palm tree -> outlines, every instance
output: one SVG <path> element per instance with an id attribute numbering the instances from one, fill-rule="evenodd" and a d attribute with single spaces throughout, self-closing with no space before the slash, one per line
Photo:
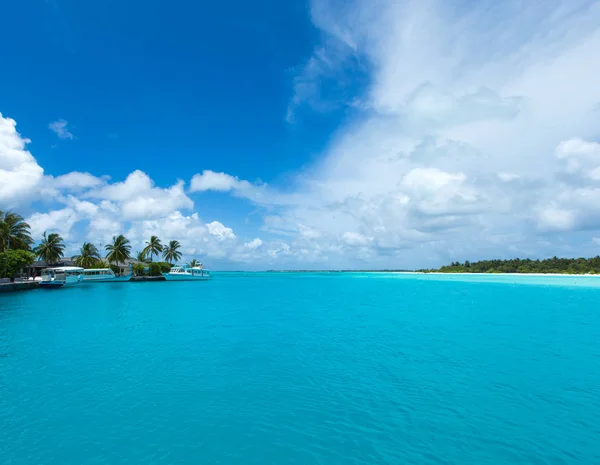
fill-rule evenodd
<path id="1" fill-rule="evenodd" d="M 153 235 L 148 242 L 146 241 L 147 246 L 142 251 L 145 255 L 150 257 L 150 262 L 154 261 L 153 260 L 153 255 L 158 255 L 163 251 L 163 247 L 159 238 Z"/>
<path id="2" fill-rule="evenodd" d="M 143 252 L 145 251 L 140 251 L 136 252 L 136 261 L 143 263 L 147 263 L 148 262 L 148 258 L 146 253 Z"/>
<path id="3" fill-rule="evenodd" d="M 181 244 L 175 240 L 171 240 L 168 245 L 163 248 L 163 257 L 170 265 L 174 261 L 178 261 L 182 255 L 179 251 Z"/>
<path id="4" fill-rule="evenodd" d="M 85 268 L 90 268 L 97 264 L 98 260 L 100 259 L 100 255 L 98 250 L 95 245 L 85 241 L 80 250 L 80 253 L 72 258 L 77 266 Z"/>
<path id="5" fill-rule="evenodd" d="M 49 235 L 44 231 L 42 241 L 33 251 L 36 255 L 36 257 L 44 261 L 48 264 L 56 264 L 64 255 L 65 246 L 63 243 L 63 239 L 58 233 L 52 233 Z"/>
<path id="6" fill-rule="evenodd" d="M 108 268 L 109 266 L 109 264 L 105 259 L 99 258 L 96 262 L 94 266 L 94 268 Z"/>
<path id="7" fill-rule="evenodd" d="M 192 259 L 188 265 L 190 268 L 199 267 L 203 265 L 198 261 L 196 259 Z"/>
<path id="8" fill-rule="evenodd" d="M 30 245 L 34 242 L 30 234 L 30 225 L 24 221 L 23 217 L 18 214 L 11 212 L 4 212 L 0 211 L 0 252 L 1 252 L 11 249 L 17 249 L 30 250 Z"/>
<path id="9" fill-rule="evenodd" d="M 125 260 L 130 259 L 131 247 L 129 240 L 122 235 L 118 236 L 113 236 L 113 243 L 105 246 L 107 253 L 106 258 L 110 264 L 115 263 L 118 265 L 120 263 L 125 262 Z"/>

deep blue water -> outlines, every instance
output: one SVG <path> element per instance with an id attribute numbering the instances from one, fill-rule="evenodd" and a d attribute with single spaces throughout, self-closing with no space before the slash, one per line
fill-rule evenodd
<path id="1" fill-rule="evenodd" d="M 54 291 L 37 291 L 0 295 L 0 464 L 27 464 L 241 464 L 248 465 L 363 464 L 591 465 L 600 463 L 600 288 L 557 278 L 549 286 L 531 277 L 530 284 L 479 282 L 380 274 L 216 274 L 213 282 L 95 284 Z"/>

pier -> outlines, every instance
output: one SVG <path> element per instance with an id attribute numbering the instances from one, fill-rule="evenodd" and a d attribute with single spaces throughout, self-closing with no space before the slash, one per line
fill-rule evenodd
<path id="1" fill-rule="evenodd" d="M 11 282 L 7 280 L 0 280 L 0 293 L 9 292 L 22 291 L 31 290 L 35 289 L 39 287 L 39 281 L 19 281 Z"/>

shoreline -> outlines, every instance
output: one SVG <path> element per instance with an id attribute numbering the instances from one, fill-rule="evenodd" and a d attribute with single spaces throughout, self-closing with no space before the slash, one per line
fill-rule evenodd
<path id="1" fill-rule="evenodd" d="M 458 272 L 441 272 L 437 271 L 433 272 L 413 271 L 387 270 L 268 270 L 263 273 L 352 273 L 392 274 L 407 275 L 415 275 L 454 276 L 487 276 L 491 277 L 496 276 L 521 276 L 544 277 L 581 277 L 600 278 L 600 274 L 580 274 L 558 273 L 480 273 Z M 246 273 L 261 273 L 264 271 L 232 271 L 231 273 L 239 272 Z M 226 270 L 224 273 L 228 273 Z"/>
<path id="2" fill-rule="evenodd" d="M 412 272 L 392 272 L 398 274 L 423 275 L 450 276 L 454 275 L 463 276 L 521 276 L 544 277 L 579 277 L 600 278 L 600 274 L 579 274 L 557 273 L 475 273 L 459 272 L 455 273 L 437 272 L 419 272 L 416 271 Z"/>

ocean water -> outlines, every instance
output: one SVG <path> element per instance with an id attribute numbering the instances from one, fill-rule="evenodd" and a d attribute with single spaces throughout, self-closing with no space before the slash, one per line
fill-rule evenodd
<path id="1" fill-rule="evenodd" d="M 61 290 L 0 294 L 0 464 L 146 464 L 240 464 L 249 465 L 362 464 L 600 465 L 600 290 L 597 279 L 517 277 L 495 278 L 346 273 L 221 273 L 211 282 L 92 284 Z"/>

